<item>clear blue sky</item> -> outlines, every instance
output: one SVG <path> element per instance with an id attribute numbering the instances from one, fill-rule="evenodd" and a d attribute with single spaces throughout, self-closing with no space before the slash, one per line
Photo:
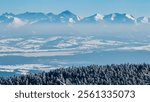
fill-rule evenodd
<path id="1" fill-rule="evenodd" d="M 126 13 L 132 14 L 135 16 L 149 16 L 150 18 L 150 0 L 0 0 L 0 14 L 4 13 L 5 12 L 20 13 L 28 11 L 35 12 L 40 12 L 49 13 L 47 12 L 59 13 L 64 10 L 69 10 L 77 14 L 82 17 L 91 15 L 92 14 L 97 13 L 97 12 L 102 14 L 115 13 L 113 12 Z"/>

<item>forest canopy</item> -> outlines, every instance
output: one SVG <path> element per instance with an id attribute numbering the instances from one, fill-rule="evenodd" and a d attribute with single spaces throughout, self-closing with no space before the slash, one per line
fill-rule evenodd
<path id="1" fill-rule="evenodd" d="M 44 72 L 36 74 L 32 74 L 17 76 L 15 76 L 7 78 L 1 77 L 0 80 L 0 84 L 3 85 L 150 85 L 150 64 L 123 64 L 117 65 L 114 64 L 110 65 L 92 65 L 88 66 L 76 67 L 62 68 L 54 70 L 50 70 L 49 72 Z"/>

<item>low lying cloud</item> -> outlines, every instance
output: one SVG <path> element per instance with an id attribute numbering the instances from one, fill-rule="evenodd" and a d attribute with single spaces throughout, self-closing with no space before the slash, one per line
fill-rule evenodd
<path id="1" fill-rule="evenodd" d="M 72 24 L 74 25 L 70 24 L 38 24 L 34 25 L 27 25 L 19 27 L 13 26 L 0 25 L 0 30 L 1 28 L 0 34 L 11 35 L 26 35 L 31 34 L 29 35 L 48 34 L 52 35 L 59 34 L 120 34 L 118 33 L 124 34 L 146 33 L 150 32 L 150 28 L 149 30 L 150 25 L 148 24 L 133 24 L 135 25 L 129 24 Z M 20 21 L 16 21 L 19 22 L 20 24 Z"/>

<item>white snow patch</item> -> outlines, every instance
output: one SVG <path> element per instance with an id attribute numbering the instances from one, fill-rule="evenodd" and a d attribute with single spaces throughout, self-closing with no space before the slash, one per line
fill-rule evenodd
<path id="1" fill-rule="evenodd" d="M 72 19 L 74 18 L 69 18 L 69 22 L 71 23 L 75 23 L 76 22 Z"/>
<path id="2" fill-rule="evenodd" d="M 0 39 L 0 44 L 3 43 L 1 44 L 5 44 L 13 42 L 17 42 L 23 40 L 22 38 L 8 38 L 4 39 Z"/>
<path id="3" fill-rule="evenodd" d="M 112 14 L 111 19 L 113 22 L 116 16 L 115 14 Z"/>
<path id="4" fill-rule="evenodd" d="M 143 23 L 149 23 L 149 18 L 148 17 L 144 17 L 141 21 Z"/>
<path id="5" fill-rule="evenodd" d="M 127 17 L 132 20 L 134 20 L 136 19 L 132 16 L 128 14 L 126 14 L 126 18 Z"/>
<path id="6" fill-rule="evenodd" d="M 77 15 L 77 20 L 80 21 L 82 19 L 78 16 Z"/>
<path id="7" fill-rule="evenodd" d="M 136 51 L 150 51 L 150 43 L 149 45 L 139 46 L 126 47 L 123 47 L 117 49 L 119 50 L 129 50 L 133 51 L 131 50 Z"/>
<path id="8" fill-rule="evenodd" d="M 103 20 L 103 18 L 104 16 L 98 13 L 97 13 L 95 17 L 95 19 L 96 21 Z"/>
<path id="9" fill-rule="evenodd" d="M 26 22 L 25 22 L 20 19 L 16 17 L 14 17 L 14 19 L 11 25 L 16 26 L 22 26 L 26 24 Z"/>

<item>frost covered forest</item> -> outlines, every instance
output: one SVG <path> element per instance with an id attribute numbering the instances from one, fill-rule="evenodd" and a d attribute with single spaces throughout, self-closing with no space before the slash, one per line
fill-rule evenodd
<path id="1" fill-rule="evenodd" d="M 94 65 L 78 67 L 61 68 L 59 69 L 51 70 L 48 72 L 44 72 L 36 74 L 30 74 L 18 76 L 15 76 L 6 78 L 1 77 L 0 80 L 0 84 L 3 85 L 150 85 L 150 64 L 123 64 L 117 65 L 113 64 L 111 65 Z"/>

